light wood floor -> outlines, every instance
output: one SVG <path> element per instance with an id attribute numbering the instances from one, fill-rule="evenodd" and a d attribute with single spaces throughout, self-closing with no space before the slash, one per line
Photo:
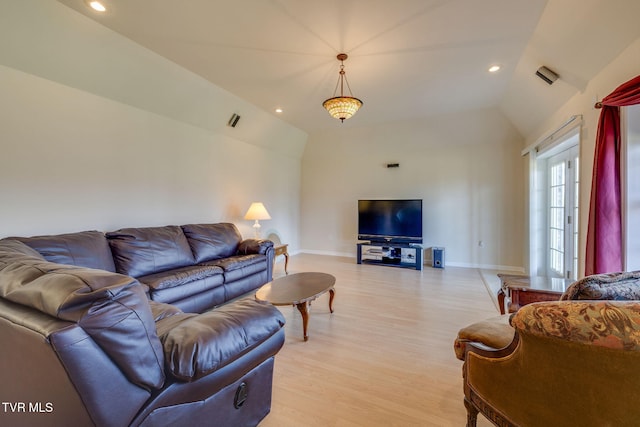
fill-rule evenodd
<path id="1" fill-rule="evenodd" d="M 498 311 L 478 270 L 461 268 L 434 269 L 426 266 L 423 271 L 368 265 L 356 265 L 355 259 L 305 254 L 299 254 L 290 258 L 288 272 L 320 271 L 332 274 L 337 278 L 333 315 L 328 310 L 328 293 L 313 301 L 309 324 L 309 341 L 303 342 L 300 313 L 293 307 L 278 307 L 286 317 L 286 343 L 276 357 L 274 376 L 272 410 L 259 427 L 440 426 L 465 426 L 466 413 L 463 403 L 461 363 L 454 355 L 453 342 L 459 329 L 470 323 L 498 315 Z M 277 263 L 274 273 L 275 277 L 283 275 L 283 263 Z M 477 426 L 486 427 L 492 425 L 480 415 Z"/>

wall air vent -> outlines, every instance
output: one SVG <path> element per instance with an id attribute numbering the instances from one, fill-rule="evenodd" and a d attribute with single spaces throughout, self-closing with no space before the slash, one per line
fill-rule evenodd
<path id="1" fill-rule="evenodd" d="M 236 127 L 237 124 L 240 118 L 240 116 L 234 113 L 231 117 L 228 122 L 228 126 L 232 127 Z"/>
<path id="2" fill-rule="evenodd" d="M 550 85 L 554 83 L 559 77 L 555 72 L 544 66 L 542 66 L 536 71 L 536 75 L 546 82 L 546 83 Z"/>

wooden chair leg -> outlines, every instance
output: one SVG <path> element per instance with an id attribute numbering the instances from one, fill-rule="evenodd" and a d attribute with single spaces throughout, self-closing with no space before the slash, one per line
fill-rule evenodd
<path id="1" fill-rule="evenodd" d="M 464 404 L 466 408 L 467 412 L 467 422 L 466 427 L 476 427 L 477 421 L 478 412 L 479 412 L 476 407 L 472 404 L 465 398 L 464 400 Z"/>

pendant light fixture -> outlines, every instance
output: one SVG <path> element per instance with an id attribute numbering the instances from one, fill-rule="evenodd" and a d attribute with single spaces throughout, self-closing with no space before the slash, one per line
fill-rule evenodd
<path id="1" fill-rule="evenodd" d="M 338 81 L 335 88 L 333 97 L 324 101 L 322 105 L 328 111 L 331 116 L 344 122 L 345 119 L 348 119 L 354 115 L 363 104 L 361 100 L 352 96 L 351 90 L 347 81 L 343 63 L 348 57 L 348 55 L 344 53 L 337 54 L 337 59 L 341 62 Z M 350 96 L 344 96 L 344 85 L 346 84 Z M 338 85 L 340 88 L 340 96 L 336 96 Z"/>

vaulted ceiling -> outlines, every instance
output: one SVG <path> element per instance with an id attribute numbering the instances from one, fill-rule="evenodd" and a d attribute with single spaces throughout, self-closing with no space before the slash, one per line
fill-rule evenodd
<path id="1" fill-rule="evenodd" d="M 626 47 L 640 36 L 640 0 L 308 0 L 102 0 L 108 11 L 99 14 L 88 7 L 86 0 L 57 0 L 68 6 L 259 107 L 308 132 L 339 126 L 360 126 L 488 107 L 499 107 L 524 136 L 575 94 L 584 90 L 588 82 Z M 336 57 L 341 51 L 349 54 L 344 68 L 353 94 L 364 101 L 363 109 L 343 124 L 329 116 L 320 104 L 334 94 L 340 64 Z M 553 85 L 548 85 L 534 74 L 543 64 L 561 76 Z M 489 73 L 488 68 L 495 64 L 502 68 L 496 73 Z"/>

